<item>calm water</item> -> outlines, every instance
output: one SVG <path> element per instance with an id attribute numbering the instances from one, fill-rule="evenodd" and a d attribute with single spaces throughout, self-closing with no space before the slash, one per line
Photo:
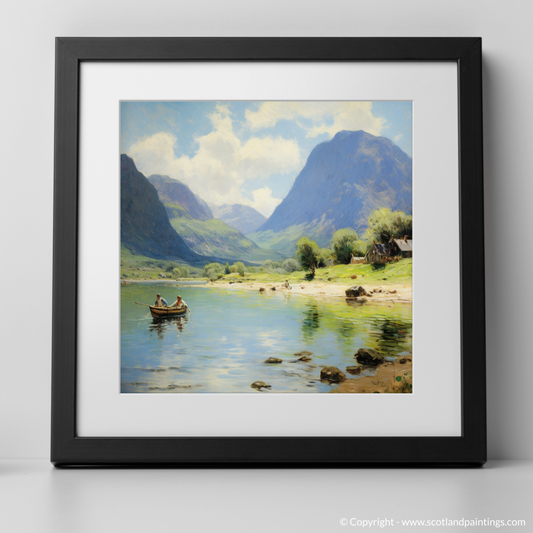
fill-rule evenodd
<path id="1" fill-rule="evenodd" d="M 345 372 L 346 366 L 357 366 L 353 354 L 361 347 L 375 348 L 392 360 L 412 351 L 411 324 L 412 306 L 401 304 L 376 305 L 349 303 L 344 300 L 325 300 L 277 291 L 266 293 L 212 289 L 190 286 L 147 285 L 133 284 L 121 287 L 121 391 L 128 393 L 230 392 L 259 393 L 249 386 L 256 381 L 263 381 L 273 387 L 260 393 L 291 392 L 309 393 L 326 392 L 337 386 L 319 382 L 321 365 L 333 365 Z M 193 311 L 188 317 L 157 320 L 152 318 L 147 307 L 136 305 L 135 301 L 152 304 L 158 291 L 171 304 L 179 293 Z M 313 352 L 311 363 L 293 362 L 298 358 L 293 354 L 304 350 Z M 284 360 L 282 364 L 264 364 L 270 356 Z"/>

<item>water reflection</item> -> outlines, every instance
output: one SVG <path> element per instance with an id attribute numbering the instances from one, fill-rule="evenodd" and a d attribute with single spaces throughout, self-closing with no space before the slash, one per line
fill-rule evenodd
<path id="1" fill-rule="evenodd" d="M 152 318 L 152 322 L 149 326 L 150 332 L 156 333 L 159 340 L 164 340 L 164 334 L 170 331 L 174 331 L 174 327 L 177 329 L 178 333 L 182 333 L 187 324 L 188 320 L 187 315 L 182 317 L 156 318 Z"/>
<path id="2" fill-rule="evenodd" d="M 312 340 L 320 326 L 320 314 L 318 310 L 318 306 L 314 304 L 309 304 L 303 314 L 302 329 L 303 337 L 308 340 Z"/>
<path id="3" fill-rule="evenodd" d="M 393 319 L 377 317 L 371 320 L 372 328 L 369 332 L 368 342 L 370 347 L 375 349 L 389 356 L 394 356 L 407 350 L 410 343 L 409 339 L 411 338 L 412 327 L 411 323 L 399 318 Z"/>

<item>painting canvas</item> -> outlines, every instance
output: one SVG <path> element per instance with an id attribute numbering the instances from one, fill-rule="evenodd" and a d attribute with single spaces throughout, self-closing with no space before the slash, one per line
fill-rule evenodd
<path id="1" fill-rule="evenodd" d="M 121 335 L 121 393 L 181 393 L 314 394 L 335 393 L 413 393 L 412 308 L 413 220 L 412 191 L 412 103 L 408 101 L 218 101 L 124 101 L 120 103 L 121 246 L 120 251 Z"/>

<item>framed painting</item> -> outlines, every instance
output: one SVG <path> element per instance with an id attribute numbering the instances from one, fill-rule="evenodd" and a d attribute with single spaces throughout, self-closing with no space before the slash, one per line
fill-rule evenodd
<path id="1" fill-rule="evenodd" d="M 486 459 L 485 348 L 481 38 L 57 38 L 56 55 L 52 461 L 56 466 L 161 464 L 184 465 L 483 465 Z"/>

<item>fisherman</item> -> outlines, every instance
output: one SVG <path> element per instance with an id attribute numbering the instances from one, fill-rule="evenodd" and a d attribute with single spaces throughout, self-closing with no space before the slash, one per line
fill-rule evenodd
<path id="1" fill-rule="evenodd" d="M 161 298 L 161 295 L 158 293 L 156 296 L 155 307 L 168 307 L 168 304 L 165 299 Z"/>
<path id="2" fill-rule="evenodd" d="M 292 287 L 290 285 L 288 280 L 286 280 L 283 286 L 285 287 L 283 288 L 292 289 Z"/>
<path id="3" fill-rule="evenodd" d="M 178 295 L 176 301 L 169 307 L 176 308 L 189 308 L 184 300 L 183 301 L 180 295 Z"/>

